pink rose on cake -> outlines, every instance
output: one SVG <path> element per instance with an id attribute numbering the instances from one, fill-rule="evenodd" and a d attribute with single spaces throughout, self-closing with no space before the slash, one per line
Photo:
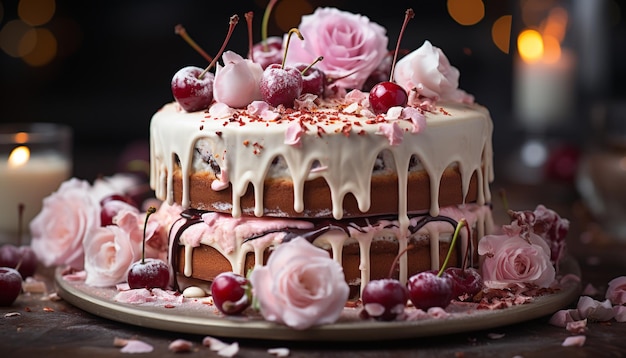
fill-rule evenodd
<path id="1" fill-rule="evenodd" d="M 53 266 L 66 265 L 78 270 L 83 270 L 84 264 L 83 239 L 100 226 L 100 204 L 90 193 L 91 185 L 86 181 L 73 178 L 61 184 L 58 190 L 43 200 L 43 206 L 41 212 L 30 222 L 30 230 L 32 235 L 31 246 L 39 261 L 46 266 Z"/>
<path id="2" fill-rule="evenodd" d="M 544 239 L 532 232 L 526 237 L 522 237 L 519 231 L 510 230 L 501 235 L 487 235 L 480 240 L 478 246 L 478 253 L 481 257 L 481 266 L 482 275 L 485 287 L 500 289 L 523 283 L 532 284 L 542 287 L 549 287 L 555 280 L 555 269 L 550 259 L 550 249 Z"/>
<path id="3" fill-rule="evenodd" d="M 388 53 L 387 47 L 388 41 L 385 28 L 371 21 L 367 17 L 333 8 L 317 8 L 313 14 L 303 16 L 298 28 L 303 37 L 303 41 L 293 35 L 290 41 L 286 63 L 293 65 L 299 63 L 310 64 L 320 56 L 324 59 L 315 65 L 322 70 L 328 79 L 338 79 L 335 83 L 339 87 L 355 89 L 361 89 L 371 73 L 379 66 Z M 287 39 L 287 34 L 283 40 L 285 45 Z"/>
<path id="4" fill-rule="evenodd" d="M 252 272 L 250 276 L 254 297 L 258 301 L 260 312 L 266 320 L 284 324 L 292 328 L 302 330 L 316 325 L 329 324 L 333 323 L 340 317 L 349 294 L 349 288 L 346 282 L 341 265 L 329 257 L 326 251 L 316 247 L 300 236 L 288 242 L 280 245 L 272 253 L 266 266 L 256 267 Z"/>
<path id="5" fill-rule="evenodd" d="M 395 81 L 409 92 L 409 104 L 420 106 L 427 99 L 434 101 L 451 101 L 469 103 L 475 102 L 473 96 L 458 88 L 458 83 L 460 75 L 459 70 L 451 65 L 449 61 L 441 49 L 434 46 L 427 40 L 421 47 L 400 59 L 396 64 L 394 72 L 394 77 Z"/>

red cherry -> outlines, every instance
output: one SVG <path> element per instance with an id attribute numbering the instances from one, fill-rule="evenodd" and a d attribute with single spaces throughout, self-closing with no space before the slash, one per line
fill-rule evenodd
<path id="1" fill-rule="evenodd" d="M 305 64 L 299 64 L 294 67 L 301 72 L 302 76 L 302 93 L 309 93 L 317 95 L 319 97 L 323 97 L 325 89 L 326 79 L 325 73 L 317 67 L 311 67 Z"/>
<path id="2" fill-rule="evenodd" d="M 283 52 L 282 43 L 283 41 L 281 37 L 274 36 L 267 38 L 265 43 L 261 42 L 258 43 L 253 46 L 252 49 L 251 59 L 255 62 L 261 65 L 263 69 L 267 68 L 270 64 L 282 64 Z"/>
<path id="3" fill-rule="evenodd" d="M 573 145 L 565 144 L 553 149 L 550 153 L 544 167 L 546 175 L 549 179 L 565 182 L 573 182 L 576 175 L 581 154 L 580 149 Z"/>
<path id="4" fill-rule="evenodd" d="M 302 92 L 303 82 L 301 72 L 293 67 L 283 67 L 279 64 L 272 64 L 265 69 L 260 84 L 260 90 L 264 100 L 271 105 L 275 107 L 282 105 L 286 107 L 293 107 L 294 100 L 299 97 Z"/>
<path id="5" fill-rule="evenodd" d="M 17 269 L 23 278 L 33 276 L 37 268 L 38 260 L 34 252 L 30 246 L 16 246 L 9 244 L 4 244 L 0 249 L 0 267 L 7 267 Z"/>
<path id="6" fill-rule="evenodd" d="M 407 283 L 407 287 L 409 292 L 409 298 L 415 307 L 424 310 L 434 307 L 446 308 L 449 304 L 453 297 L 453 285 L 451 277 L 445 271 L 439 276 L 437 270 L 430 270 L 418 273 L 410 277 Z"/>
<path id="7" fill-rule="evenodd" d="M 477 270 L 471 267 L 465 269 L 457 267 L 450 267 L 445 269 L 445 272 L 450 275 L 453 285 L 453 298 L 457 298 L 465 295 L 472 297 L 482 290 L 483 284 L 482 276 L 480 274 Z"/>
<path id="8" fill-rule="evenodd" d="M 22 289 L 22 277 L 18 271 L 12 268 L 8 267 L 0 267 L 0 306 L 9 306 L 13 304 L 16 299 L 19 295 Z"/>
<path id="9" fill-rule="evenodd" d="M 219 311 L 227 315 L 238 315 L 251 305 L 250 286 L 248 279 L 232 272 L 222 272 L 215 277 L 211 285 L 211 292 L 214 303 Z"/>
<path id="10" fill-rule="evenodd" d="M 128 273 L 127 280 L 130 288 L 134 289 L 141 288 L 157 288 L 166 289 L 169 284 L 169 269 L 166 263 L 160 259 L 150 258 L 146 258 L 146 259 L 138 261 L 132 264 Z"/>
<path id="11" fill-rule="evenodd" d="M 372 88 L 369 94 L 369 101 L 371 107 L 376 114 L 385 113 L 391 108 L 397 106 L 406 106 L 408 99 L 408 95 L 405 89 L 393 82 L 386 81 L 377 84 Z"/>
<path id="12" fill-rule="evenodd" d="M 209 107 L 213 99 L 213 89 L 214 73 L 207 72 L 200 78 L 199 76 L 206 70 L 193 66 L 188 66 L 181 69 L 175 73 L 172 79 L 171 84 L 172 93 L 175 99 L 182 108 L 188 112 L 193 112 L 203 110 Z"/>
<path id="13" fill-rule="evenodd" d="M 377 320 L 384 321 L 390 321 L 395 319 L 403 313 L 408 299 L 408 289 L 397 280 L 388 278 L 387 279 L 371 280 L 364 288 L 361 297 L 364 307 L 364 313 L 366 317 L 371 317 Z"/>
<path id="14" fill-rule="evenodd" d="M 369 98 L 370 105 L 375 113 L 378 114 L 387 112 L 391 107 L 400 106 L 405 106 L 408 101 L 408 95 L 405 89 L 393 81 L 393 75 L 396 61 L 399 50 L 400 41 L 407 24 L 410 19 L 414 17 L 414 11 L 409 8 L 406 11 L 404 20 L 398 39 L 391 64 L 389 81 L 384 81 L 373 86 L 370 91 Z"/>

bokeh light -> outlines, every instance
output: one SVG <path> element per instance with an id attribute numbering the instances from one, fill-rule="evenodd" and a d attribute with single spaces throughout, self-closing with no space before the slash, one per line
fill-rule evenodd
<path id="1" fill-rule="evenodd" d="M 58 51 L 58 42 L 54 33 L 48 27 L 42 27 L 53 23 L 56 8 L 56 4 L 55 0 L 19 0 L 17 4 L 17 18 L 4 23 L 1 22 L 5 15 L 4 10 L 0 2 L 0 22 L 3 26 L 0 29 L 0 48 L 8 55 L 12 57 L 19 58 L 27 64 L 31 66 L 43 66 L 53 61 L 57 55 Z"/>
<path id="2" fill-rule="evenodd" d="M 505 15 L 498 18 L 494 23 L 492 27 L 492 39 L 496 46 L 504 53 L 508 54 L 510 50 L 510 37 L 512 22 L 512 15 Z"/>
<path id="3" fill-rule="evenodd" d="M 26 23 L 32 26 L 39 26 L 44 25 L 50 21 L 54 15 L 55 11 L 56 5 L 54 0 L 20 0 L 18 4 L 18 9 L 17 9 L 19 18 Z"/>
<path id="4" fill-rule="evenodd" d="M 43 28 L 33 28 L 29 32 L 35 32 L 36 42 L 34 49 L 22 57 L 25 62 L 32 66 L 42 66 L 49 63 L 56 57 L 57 49 L 57 40 L 50 30 Z"/>
<path id="5" fill-rule="evenodd" d="M 519 53 L 522 59 L 527 62 L 532 62 L 540 60 L 542 58 L 544 51 L 544 45 L 542 37 L 540 33 L 536 30 L 526 29 L 520 33 L 517 39 L 517 45 Z"/>
<path id="6" fill-rule="evenodd" d="M 31 28 L 24 22 L 18 19 L 7 22 L 0 30 L 0 48 L 10 56 L 18 58 L 23 56 L 34 48 L 34 42 L 32 42 L 30 48 L 26 46 L 27 42 L 22 42 L 22 38 L 26 35 Z"/>
<path id="7" fill-rule="evenodd" d="M 298 26 L 302 15 L 311 14 L 314 10 L 310 3 L 305 0 L 291 0 L 289 1 L 279 1 L 273 10 L 273 18 L 277 25 L 283 32 L 287 33 L 290 29 Z"/>
<path id="8" fill-rule="evenodd" d="M 476 24 L 484 18 L 485 14 L 485 7 L 482 0 L 448 0 L 447 3 L 448 12 L 453 19 L 460 24 L 468 26 Z"/>

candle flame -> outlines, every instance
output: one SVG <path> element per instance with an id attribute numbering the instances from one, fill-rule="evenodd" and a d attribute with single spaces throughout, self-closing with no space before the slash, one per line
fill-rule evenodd
<path id="1" fill-rule="evenodd" d="M 30 151 L 28 147 L 24 146 L 18 146 L 12 151 L 9 157 L 8 162 L 9 167 L 13 168 L 17 168 L 22 166 L 26 164 L 30 157 Z"/>
<path id="2" fill-rule="evenodd" d="M 562 53 L 561 44 L 565 37 L 568 20 L 568 15 L 566 10 L 561 7 L 556 7 L 549 12 L 547 17 L 540 26 L 538 30 L 526 29 L 520 33 L 517 40 L 518 49 L 521 59 L 528 63 L 535 62 L 540 60 L 546 63 L 555 63 L 559 61 Z"/>

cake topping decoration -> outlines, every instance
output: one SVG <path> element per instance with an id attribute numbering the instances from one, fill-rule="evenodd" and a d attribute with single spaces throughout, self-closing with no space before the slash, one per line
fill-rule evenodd
<path id="1" fill-rule="evenodd" d="M 353 89 L 361 89 L 368 77 L 378 66 L 388 53 L 387 47 L 388 41 L 385 28 L 365 16 L 352 13 L 333 8 L 316 8 L 313 14 L 303 16 L 300 23 L 297 27 L 305 39 L 303 42 L 295 38 L 287 55 L 286 63 L 311 63 L 319 56 L 323 56 L 324 60 L 317 65 L 337 87 Z M 287 41 L 288 37 L 284 36 L 283 43 Z"/>

